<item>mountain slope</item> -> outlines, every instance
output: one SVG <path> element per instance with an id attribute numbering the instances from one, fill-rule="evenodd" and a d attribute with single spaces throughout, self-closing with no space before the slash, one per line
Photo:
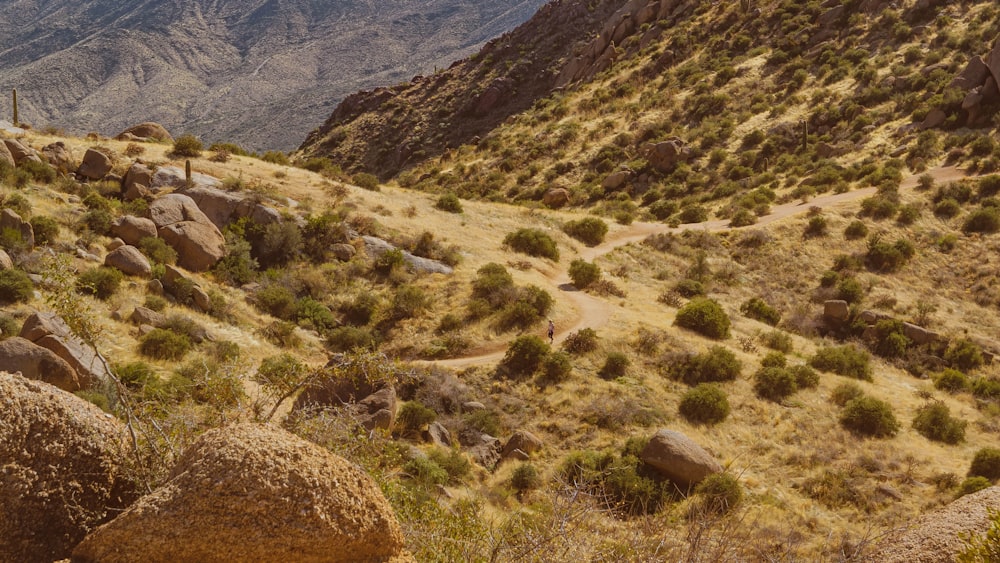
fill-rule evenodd
<path id="1" fill-rule="evenodd" d="M 253 149 L 289 149 L 347 93 L 445 65 L 530 16 L 542 0 L 509 0 L 487 3 L 453 0 L 430 0 L 418 2 L 324 2 L 304 0 L 248 0 L 226 1 L 192 0 L 165 3 L 134 1 L 46 2 L 22 0 L 0 4 L 0 89 L 19 88 L 21 119 L 37 126 L 54 125 L 76 132 L 97 131 L 110 135 L 145 119 L 159 121 L 172 130 L 196 134 L 210 141 L 234 141 Z"/>

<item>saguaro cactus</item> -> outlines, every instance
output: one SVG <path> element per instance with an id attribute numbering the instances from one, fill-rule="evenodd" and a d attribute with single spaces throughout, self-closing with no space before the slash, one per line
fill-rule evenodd
<path id="1" fill-rule="evenodd" d="M 19 119 L 18 104 L 17 93 L 16 89 L 12 89 L 13 111 L 13 125 L 16 127 L 20 126 Z"/>
<path id="2" fill-rule="evenodd" d="M 192 186 L 192 176 L 191 161 L 186 159 L 185 164 L 185 179 L 188 186 Z"/>

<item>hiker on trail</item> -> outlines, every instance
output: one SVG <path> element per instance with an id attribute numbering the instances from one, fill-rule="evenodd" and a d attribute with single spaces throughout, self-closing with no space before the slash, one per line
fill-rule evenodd
<path id="1" fill-rule="evenodd" d="M 552 344 L 554 340 L 555 327 L 553 321 L 549 318 L 548 325 L 548 331 L 547 333 L 550 340 L 550 344 Z"/>

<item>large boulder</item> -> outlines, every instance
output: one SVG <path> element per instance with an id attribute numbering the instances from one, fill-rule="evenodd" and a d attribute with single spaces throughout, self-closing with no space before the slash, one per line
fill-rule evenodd
<path id="1" fill-rule="evenodd" d="M 828 300 L 824 302 L 824 316 L 835 321 L 845 321 L 849 318 L 850 314 L 849 304 L 843 300 Z"/>
<path id="2" fill-rule="evenodd" d="M 81 387 L 76 371 L 68 363 L 53 352 L 26 339 L 19 337 L 13 337 L 0 341 L 0 371 L 12 372 L 19 372 L 27 378 L 46 382 L 66 391 L 73 392 L 78 391 Z"/>
<path id="3" fill-rule="evenodd" d="M 682 433 L 663 428 L 654 435 L 640 454 L 640 459 L 654 468 L 682 489 L 691 488 L 710 475 L 721 472 L 723 468 L 707 451 Z"/>
<path id="4" fill-rule="evenodd" d="M 19 233 L 21 238 L 21 242 L 29 249 L 34 247 L 34 239 L 33 228 L 30 222 L 24 220 L 17 213 L 10 209 L 3 209 L 0 213 L 0 232 L 10 229 Z"/>
<path id="5" fill-rule="evenodd" d="M 77 175 L 90 180 L 99 180 L 105 177 L 111 170 L 113 166 L 111 158 L 102 152 L 91 148 L 85 152 L 82 162 L 77 171 Z"/>
<path id="6" fill-rule="evenodd" d="M 885 544 L 872 560 L 881 563 L 936 563 L 946 561 L 954 561 L 957 555 L 965 546 L 961 534 L 984 534 L 990 528 L 991 522 L 988 513 L 988 509 L 1000 507 L 1000 486 L 994 486 L 974 493 L 964 496 L 941 509 L 925 515 L 915 522 L 912 526 L 889 538 Z"/>
<path id="7" fill-rule="evenodd" d="M 117 140 L 126 141 L 130 140 L 148 142 L 155 141 L 172 143 L 174 140 L 165 127 L 158 123 L 152 122 L 145 122 L 131 127 L 120 133 L 116 137 Z"/>
<path id="8" fill-rule="evenodd" d="M 69 172 L 73 167 L 73 162 L 72 155 L 61 140 L 43 147 L 41 152 L 47 162 L 56 169 L 62 172 Z"/>
<path id="9" fill-rule="evenodd" d="M 178 265 L 192 271 L 203 271 L 209 269 L 225 255 L 225 241 L 222 234 L 190 197 L 180 194 L 168 194 L 155 200 L 150 206 L 150 215 L 158 230 L 158 236 L 178 252 Z"/>
<path id="10" fill-rule="evenodd" d="M 66 558 L 88 532 L 112 518 L 137 498 L 121 466 L 123 438 L 126 434 L 122 424 L 90 403 L 45 383 L 6 373 L 0 373 L 0 518 L 0 561 L 48 562 Z"/>
<path id="11" fill-rule="evenodd" d="M 37 162 L 41 162 L 41 158 L 37 154 L 35 150 L 25 145 L 14 139 L 3 139 L 3 142 L 11 155 L 16 165 L 20 166 L 24 161 L 28 160 Z"/>
<path id="12" fill-rule="evenodd" d="M 248 217 L 256 224 L 263 225 L 281 222 L 281 216 L 278 211 L 260 204 L 249 198 L 214 188 L 198 187 L 184 190 L 183 194 L 191 197 L 208 218 L 219 228 L 223 229 L 232 222 L 241 218 Z"/>
<path id="13" fill-rule="evenodd" d="M 16 166 L 16 162 L 13 155 L 5 142 L 0 142 L 0 163 L 8 164 L 11 168 Z"/>
<path id="14" fill-rule="evenodd" d="M 76 336 L 62 318 L 52 312 L 37 312 L 26 318 L 19 336 L 49 350 L 70 365 L 75 372 L 82 388 L 91 388 L 111 381 L 107 365 L 98 355 L 94 348 Z"/>
<path id="15" fill-rule="evenodd" d="M 411 270 L 420 273 L 439 273 L 449 275 L 453 273 L 453 268 L 439 261 L 413 255 L 405 250 L 401 250 L 404 261 Z M 376 257 L 381 255 L 386 252 L 397 249 L 394 245 L 380 238 L 369 236 L 363 236 L 366 252 L 371 256 Z"/>
<path id="16" fill-rule="evenodd" d="M 141 239 L 149 237 L 157 238 L 157 226 L 152 220 L 144 218 L 126 215 L 118 218 L 114 220 L 111 226 L 111 233 L 116 236 L 122 239 L 125 243 L 133 246 L 138 245 Z"/>
<path id="17" fill-rule="evenodd" d="M 511 437 L 504 446 L 501 454 L 504 459 L 510 458 L 517 450 L 529 456 L 538 451 L 543 447 L 543 442 L 533 434 L 524 430 L 517 430 Z"/>
<path id="18" fill-rule="evenodd" d="M 117 248 L 109 253 L 105 258 L 104 265 L 115 268 L 128 275 L 143 277 L 151 277 L 152 267 L 149 261 L 138 248 L 128 245 Z"/>
<path id="19" fill-rule="evenodd" d="M 349 561 L 381 562 L 410 560 L 404 549 L 402 534 L 391 507 L 371 478 L 353 465 L 318 446 L 280 429 L 250 424 L 241 424 L 208 431 L 185 451 L 171 472 L 169 481 L 110 522 L 91 533 L 73 552 L 72 562 L 192 561 L 211 562 L 246 561 L 285 561 L 308 562 Z"/>
<path id="20" fill-rule="evenodd" d="M 149 188 L 152 184 L 153 173 L 146 165 L 140 162 L 134 162 L 126 172 L 122 180 L 122 191 L 123 197 L 126 201 L 130 201 L 144 197 Z"/>
<path id="21" fill-rule="evenodd" d="M 157 193 L 169 188 L 179 189 L 192 188 L 216 188 L 221 186 L 221 182 L 218 179 L 208 175 L 196 172 L 192 174 L 192 179 L 189 186 L 186 177 L 185 170 L 179 167 L 173 166 L 160 166 L 153 175 L 149 187 L 153 191 Z"/>
<path id="22" fill-rule="evenodd" d="M 684 145 L 683 141 L 677 138 L 653 144 L 648 143 L 642 147 L 643 154 L 652 167 L 662 172 L 671 172 L 677 164 L 688 160 L 691 156 L 691 152 L 689 148 Z"/>
<path id="23" fill-rule="evenodd" d="M 553 188 L 546 192 L 543 197 L 543 204 L 553 209 L 565 206 L 570 201 L 570 192 L 564 188 Z"/>

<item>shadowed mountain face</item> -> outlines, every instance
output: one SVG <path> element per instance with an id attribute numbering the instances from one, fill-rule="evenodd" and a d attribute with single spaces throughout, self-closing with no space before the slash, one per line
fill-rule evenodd
<path id="1" fill-rule="evenodd" d="M 484 3 L 465 0 L 181 0 L 170 2 L 134 0 L 14 0 L 0 3 L 0 89 L 18 88 L 21 119 L 37 126 L 53 125 L 76 133 L 92 131 L 113 135 L 130 125 L 147 120 L 160 121 L 174 133 L 193 133 L 208 141 L 234 141 L 256 150 L 293 148 L 348 93 L 376 85 L 397 82 L 447 64 L 530 17 L 544 0 L 496 0 Z M 11 101 L 4 94 L 0 112 L 7 118 Z"/>

